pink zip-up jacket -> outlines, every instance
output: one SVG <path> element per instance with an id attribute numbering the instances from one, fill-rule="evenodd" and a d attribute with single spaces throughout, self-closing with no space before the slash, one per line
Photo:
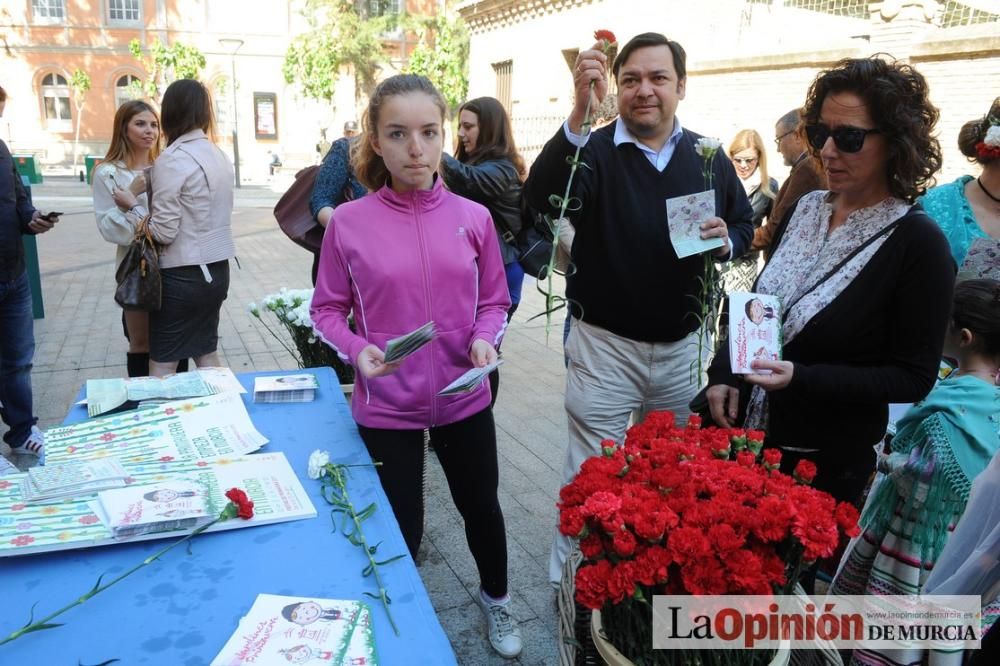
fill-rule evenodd
<path id="1" fill-rule="evenodd" d="M 433 341 L 405 359 L 395 373 L 371 379 L 357 375 L 351 403 L 353 416 L 358 423 L 371 428 L 418 429 L 457 422 L 487 408 L 491 395 L 487 381 L 470 393 L 437 397 L 437 393 L 473 366 L 469 356 L 472 343 L 477 338 L 498 346 L 504 332 L 510 300 L 494 225 L 486 208 L 446 190 L 437 176 L 431 189 L 399 194 L 387 186 L 363 198 L 337 206 L 324 236 L 317 282 L 310 310 L 315 329 L 351 365 L 365 346 L 374 344 L 384 351 L 387 341 L 410 332 L 433 320 L 438 334 Z M 346 316 L 353 311 L 356 333 L 349 329 Z"/>

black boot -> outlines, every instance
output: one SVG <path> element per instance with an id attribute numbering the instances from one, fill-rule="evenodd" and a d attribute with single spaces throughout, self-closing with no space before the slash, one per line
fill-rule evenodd
<path id="1" fill-rule="evenodd" d="M 127 353 L 127 371 L 129 377 L 144 377 L 149 375 L 149 353 Z"/>
<path id="2" fill-rule="evenodd" d="M 179 360 L 176 372 L 178 373 L 185 372 L 189 372 L 189 359 L 186 358 Z"/>

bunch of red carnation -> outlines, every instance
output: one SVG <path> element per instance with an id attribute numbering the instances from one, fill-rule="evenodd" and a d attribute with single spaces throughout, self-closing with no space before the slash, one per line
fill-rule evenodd
<path id="1" fill-rule="evenodd" d="M 586 607 L 599 610 L 607 603 L 616 604 L 629 597 L 648 599 L 651 594 L 769 594 L 786 586 L 800 564 L 833 555 L 842 534 L 857 535 L 857 509 L 807 485 L 817 473 L 813 464 L 803 460 L 791 476 L 779 472 L 780 450 L 763 450 L 763 432 L 737 429 L 701 428 L 700 418 L 691 416 L 685 428 L 676 427 L 672 412 L 656 412 L 628 430 L 623 447 L 610 440 L 602 443 L 603 454 L 585 460 L 577 476 L 560 491 L 560 531 L 579 540 L 584 559 L 575 576 L 577 600 Z"/>

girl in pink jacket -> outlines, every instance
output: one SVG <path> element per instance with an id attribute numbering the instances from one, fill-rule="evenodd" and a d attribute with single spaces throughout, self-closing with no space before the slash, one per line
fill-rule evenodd
<path id="1" fill-rule="evenodd" d="M 499 246 L 491 218 L 484 207 L 445 190 L 437 172 L 442 153 L 446 103 L 426 77 L 399 74 L 382 82 L 375 90 L 363 121 L 363 133 L 351 162 L 356 176 L 373 193 L 336 208 L 325 233 L 311 313 L 316 330 L 357 372 L 351 410 L 372 459 L 383 463 L 377 470 L 412 557 L 417 555 L 423 528 L 423 430 L 428 428 L 456 505 L 465 522 L 468 543 L 481 577 L 480 604 L 487 618 L 490 642 L 498 653 L 509 658 L 520 654 L 522 643 L 507 591 L 507 550 L 504 520 L 497 497 L 498 475 L 496 440 L 488 381 L 470 392 L 445 397 L 437 394 L 466 371 L 495 362 L 510 303 Z M 398 363 L 384 363 L 385 343 L 417 328 L 432 320 L 438 333 L 430 343 Z M 353 312 L 356 333 L 350 330 L 346 317 Z"/>

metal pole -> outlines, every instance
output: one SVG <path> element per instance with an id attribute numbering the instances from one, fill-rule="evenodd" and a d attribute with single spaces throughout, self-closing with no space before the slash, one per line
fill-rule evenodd
<path id="1" fill-rule="evenodd" d="M 236 97 L 236 83 L 235 50 L 231 56 L 232 76 L 232 81 L 231 85 L 233 104 L 233 128 L 232 137 L 234 162 L 235 184 L 235 188 L 241 188 L 239 147 L 238 144 L 238 109 Z"/>

